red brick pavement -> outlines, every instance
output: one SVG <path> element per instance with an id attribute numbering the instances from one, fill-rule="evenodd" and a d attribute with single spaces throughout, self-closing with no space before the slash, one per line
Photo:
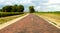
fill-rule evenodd
<path id="1" fill-rule="evenodd" d="M 60 33 L 60 29 L 59 29 L 56 27 L 52 25 L 43 19 L 33 14 L 29 14 L 28 16 L 12 24 L 0 30 L 0 33 Z"/>

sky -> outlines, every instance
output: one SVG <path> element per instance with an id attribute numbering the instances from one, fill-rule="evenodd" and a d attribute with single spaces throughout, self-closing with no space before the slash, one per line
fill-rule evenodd
<path id="1" fill-rule="evenodd" d="M 28 7 L 33 5 L 35 10 L 38 11 L 60 11 L 60 0 L 0 0 L 0 8 L 1 8 L 7 5 L 16 5 L 14 4 L 20 5 L 20 4 L 24 5 L 25 9 L 25 11 L 28 11 Z"/>

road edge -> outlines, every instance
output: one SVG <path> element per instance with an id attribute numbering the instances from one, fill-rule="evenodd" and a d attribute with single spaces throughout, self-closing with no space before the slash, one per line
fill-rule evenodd
<path id="1" fill-rule="evenodd" d="M 40 17 L 46 21 L 48 21 L 48 23 L 49 23 L 56 27 L 60 29 L 60 26 L 54 24 L 53 21 L 48 20 L 48 19 L 38 15 Z"/>
<path id="2" fill-rule="evenodd" d="M 9 25 L 13 24 L 14 23 L 19 20 L 20 20 L 29 15 L 30 14 L 27 14 L 23 16 L 12 20 L 7 22 L 3 24 L 0 24 L 0 30 L 8 26 Z"/>

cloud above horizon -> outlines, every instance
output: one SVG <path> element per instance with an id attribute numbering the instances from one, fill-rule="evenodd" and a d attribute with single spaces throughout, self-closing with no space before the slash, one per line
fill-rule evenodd
<path id="1" fill-rule="evenodd" d="M 0 0 L 0 8 L 1 8 L 6 5 L 10 5 L 19 4 L 17 5 L 21 4 L 24 5 L 26 9 L 24 10 L 27 11 L 28 7 L 28 6 L 33 5 L 34 6 L 36 10 L 41 11 L 60 11 L 60 0 Z"/>

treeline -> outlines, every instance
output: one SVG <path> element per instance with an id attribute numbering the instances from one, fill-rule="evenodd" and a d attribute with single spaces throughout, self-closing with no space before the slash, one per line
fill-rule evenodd
<path id="1" fill-rule="evenodd" d="M 8 5 L 6 6 L 5 6 L 1 9 L 0 10 L 2 12 L 24 12 L 24 6 L 22 5 L 16 5 L 10 6 L 12 5 Z M 35 12 L 34 6 L 29 6 L 29 12 L 31 13 Z"/>
<path id="2" fill-rule="evenodd" d="M 2 12 L 23 12 L 24 10 L 24 6 L 22 5 L 16 5 L 12 6 L 9 5 L 5 6 L 4 6 L 1 11 Z"/>
<path id="3" fill-rule="evenodd" d="M 8 6 L 4 6 L 1 10 L 0 8 L 0 17 L 4 17 L 9 16 L 22 14 L 24 13 L 24 6 L 22 5 L 16 5 L 10 6 L 12 5 L 6 5 Z"/>
<path id="4" fill-rule="evenodd" d="M 8 6 L 4 6 L 1 10 L 0 8 L 0 17 L 12 16 L 13 15 L 24 14 L 24 6 L 22 5 L 12 5 L 14 6 L 10 5 L 6 5 Z M 29 6 L 29 12 L 31 13 L 35 12 L 34 6 Z"/>

